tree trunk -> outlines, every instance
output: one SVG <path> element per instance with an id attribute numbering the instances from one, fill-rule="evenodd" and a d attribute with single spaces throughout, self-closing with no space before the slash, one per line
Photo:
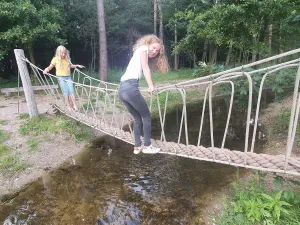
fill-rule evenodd
<path id="1" fill-rule="evenodd" d="M 253 50 L 252 53 L 252 62 L 255 62 L 256 60 L 257 53 L 256 50 Z M 257 41 L 257 38 L 254 34 L 253 36 L 253 44 L 255 45 Z"/>
<path id="2" fill-rule="evenodd" d="M 216 62 L 217 54 L 218 47 L 214 45 L 211 46 L 211 50 L 210 61 L 209 59 L 210 64 L 214 64 Z"/>
<path id="3" fill-rule="evenodd" d="M 205 40 L 203 49 L 202 62 L 206 62 L 207 58 L 207 54 L 208 44 L 208 40 Z"/>
<path id="4" fill-rule="evenodd" d="M 213 58 L 212 62 L 214 65 L 217 61 L 217 60 L 218 46 L 216 46 L 213 53 Z"/>
<path id="5" fill-rule="evenodd" d="M 194 50 L 193 55 L 193 68 L 196 68 L 197 65 L 196 60 L 197 62 L 196 57 L 196 53 Z"/>
<path id="6" fill-rule="evenodd" d="M 162 42 L 164 37 L 163 21 L 163 16 L 162 5 L 162 1 L 164 0 L 157 0 L 158 2 L 158 7 L 160 20 L 159 33 L 159 37 L 161 40 Z"/>
<path id="7" fill-rule="evenodd" d="M 91 49 L 91 62 L 89 68 L 90 71 L 93 72 L 95 71 L 96 59 L 96 42 L 94 37 L 92 35 L 91 37 L 90 45 Z"/>
<path id="8" fill-rule="evenodd" d="M 177 52 L 175 52 L 174 59 L 174 69 L 177 70 L 178 70 L 179 58 L 179 56 Z M 177 31 L 177 27 L 175 23 L 175 32 L 174 36 L 175 42 L 175 46 L 177 45 L 178 41 Z"/>
<path id="9" fill-rule="evenodd" d="M 130 45 L 129 53 L 130 59 L 133 55 L 133 48 L 134 42 L 132 32 L 130 32 L 129 41 L 129 47 Z"/>
<path id="10" fill-rule="evenodd" d="M 225 64 L 225 66 L 228 66 L 230 61 L 230 57 L 232 50 L 232 43 L 231 41 L 229 48 L 226 59 Z"/>
<path id="11" fill-rule="evenodd" d="M 247 60 L 248 62 L 247 58 L 248 56 L 246 51 L 244 48 L 243 53 L 242 60 L 242 64 L 245 64 L 243 65 L 247 64 Z"/>
<path id="12" fill-rule="evenodd" d="M 213 44 L 209 43 L 209 47 L 207 48 L 209 48 L 208 53 L 209 51 L 208 57 L 208 61 L 209 63 L 212 57 L 213 48 Z"/>
<path id="13" fill-rule="evenodd" d="M 269 48 L 272 53 L 272 44 L 273 30 L 273 26 L 271 23 L 269 26 Z"/>
<path id="14" fill-rule="evenodd" d="M 238 62 L 237 60 L 238 65 L 240 65 L 242 57 L 242 49 L 240 49 L 239 51 Z"/>
<path id="15" fill-rule="evenodd" d="M 157 0 L 154 0 L 154 34 L 157 35 Z"/>
<path id="16" fill-rule="evenodd" d="M 106 33 L 105 22 L 104 9 L 104 5 L 103 0 L 97 0 L 97 11 L 98 17 L 99 37 L 99 76 L 102 81 L 107 81 L 107 48 Z"/>
<path id="17" fill-rule="evenodd" d="M 33 47 L 31 46 L 28 47 L 29 58 L 31 63 L 35 65 L 35 61 L 34 56 Z M 35 76 L 34 71 L 30 71 L 32 72 L 33 80 L 32 78 L 33 84 L 34 85 L 38 85 L 39 83 L 38 78 Z"/>
<path id="18" fill-rule="evenodd" d="M 278 51 L 279 54 L 283 53 L 282 46 L 281 48 L 282 44 L 282 24 L 280 21 L 279 30 L 279 38 L 278 36 L 279 40 L 278 50 L 279 52 Z M 277 63 L 280 63 L 281 62 L 281 58 L 280 57 L 277 61 Z"/>

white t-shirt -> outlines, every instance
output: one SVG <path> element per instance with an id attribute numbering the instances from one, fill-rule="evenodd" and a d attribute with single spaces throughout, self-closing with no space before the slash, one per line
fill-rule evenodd
<path id="1" fill-rule="evenodd" d="M 142 70 L 141 59 L 140 55 L 142 51 L 146 51 L 147 57 L 148 55 L 148 47 L 145 45 L 143 45 L 136 49 L 129 63 L 125 73 L 121 78 L 121 81 L 123 81 L 131 79 L 135 79 L 139 80 L 142 76 Z"/>

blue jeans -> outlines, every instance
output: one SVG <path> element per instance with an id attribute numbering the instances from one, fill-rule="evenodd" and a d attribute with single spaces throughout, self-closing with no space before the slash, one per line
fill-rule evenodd
<path id="1" fill-rule="evenodd" d="M 134 130 L 135 146 L 140 147 L 142 143 L 141 138 L 142 124 L 143 126 L 144 140 L 144 145 L 147 146 L 151 145 L 151 114 L 145 100 L 141 94 L 139 88 L 139 84 L 138 80 L 134 79 L 129 79 L 121 82 L 118 92 L 119 97 L 133 117 L 134 119 Z"/>
<path id="2" fill-rule="evenodd" d="M 64 95 L 64 96 L 68 96 L 75 93 L 75 92 L 72 79 L 71 80 L 71 76 L 57 76 L 58 80 L 59 83 L 61 88 Z"/>

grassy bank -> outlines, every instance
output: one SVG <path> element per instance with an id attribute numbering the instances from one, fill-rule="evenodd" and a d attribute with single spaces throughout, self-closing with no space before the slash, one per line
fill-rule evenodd
<path id="1" fill-rule="evenodd" d="M 11 136 L 5 131 L 0 129 L 0 173 L 9 176 L 16 172 L 23 171 L 26 167 L 26 163 L 22 162 L 20 158 L 19 154 L 13 152 L 12 148 L 6 143 L 10 140 Z M 0 126 L 2 125 L 6 125 L 7 121 L 4 120 L 0 120 Z"/>
<path id="2" fill-rule="evenodd" d="M 58 135 L 62 134 L 67 137 L 74 141 L 80 142 L 84 141 L 89 142 L 94 136 L 91 128 L 85 125 L 64 116 L 39 116 L 30 120 L 28 114 L 21 114 L 18 118 L 22 121 L 18 131 L 20 135 L 24 136 L 27 140 L 25 143 L 28 151 L 28 155 L 32 154 L 37 151 L 39 151 L 39 145 L 44 142 L 54 142 L 49 138 L 49 134 Z M 0 129 L 0 173 L 6 176 L 10 176 L 17 172 L 21 172 L 29 166 L 25 162 L 20 159 L 20 153 L 13 150 L 14 146 L 8 144 L 10 139 L 12 138 L 10 134 Z M 7 121 L 2 120 L 0 123 L 0 127 L 7 124 Z"/>

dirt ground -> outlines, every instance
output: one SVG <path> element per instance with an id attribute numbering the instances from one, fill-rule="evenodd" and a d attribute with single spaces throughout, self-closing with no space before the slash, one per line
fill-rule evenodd
<path id="1" fill-rule="evenodd" d="M 28 113 L 27 106 L 24 95 L 19 96 L 5 97 L 4 95 L 0 95 L 0 120 L 8 121 L 4 124 L 0 125 L 0 129 L 10 134 L 10 137 L 4 144 L 8 145 L 13 152 L 19 155 L 20 159 L 29 166 L 23 171 L 10 176 L 0 174 L 0 198 L 6 194 L 18 190 L 34 180 L 44 175 L 64 162 L 71 160 L 73 156 L 83 149 L 88 143 L 82 142 L 76 142 L 65 134 L 56 134 L 47 138 L 47 140 L 54 140 L 52 141 L 41 141 L 38 145 L 38 149 L 31 153 L 28 148 L 28 144 L 25 142 L 30 138 L 27 136 L 22 136 L 18 131 L 21 121 L 18 114 Z M 53 113 L 53 109 L 47 96 L 43 95 L 35 95 L 39 114 Z"/>

